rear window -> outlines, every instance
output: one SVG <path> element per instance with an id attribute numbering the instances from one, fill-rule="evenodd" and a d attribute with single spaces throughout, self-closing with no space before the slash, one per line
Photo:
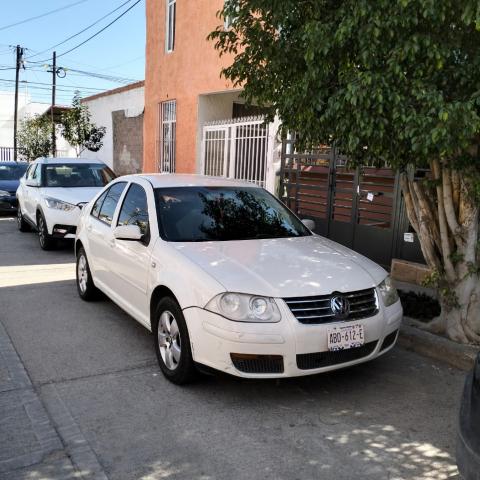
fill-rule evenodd
<path id="1" fill-rule="evenodd" d="M 49 187 L 102 187 L 106 185 L 115 178 L 115 175 L 105 164 L 85 163 L 78 164 L 70 163 L 58 164 L 44 165 L 44 186 Z"/>

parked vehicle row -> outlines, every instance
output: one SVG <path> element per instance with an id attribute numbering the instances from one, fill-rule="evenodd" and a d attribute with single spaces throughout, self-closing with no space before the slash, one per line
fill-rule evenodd
<path id="1" fill-rule="evenodd" d="M 40 159 L 30 165 L 18 188 L 18 226 L 21 231 L 31 228 L 37 229 L 42 249 L 51 249 L 56 238 L 75 238 L 77 289 L 82 300 L 92 300 L 100 290 L 153 333 L 155 348 L 161 370 L 168 379 L 179 384 L 189 382 L 198 369 L 213 369 L 248 378 L 275 378 L 306 375 L 341 368 L 376 358 L 391 349 L 396 341 L 402 316 L 402 309 L 396 290 L 385 270 L 359 254 L 315 234 L 294 214 L 264 189 L 249 183 L 194 175 L 131 175 L 118 178 L 102 163 L 77 159 Z"/>

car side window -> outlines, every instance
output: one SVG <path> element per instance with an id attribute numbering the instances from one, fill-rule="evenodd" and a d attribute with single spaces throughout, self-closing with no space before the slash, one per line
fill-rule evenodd
<path id="1" fill-rule="evenodd" d="M 26 176 L 27 179 L 31 179 L 35 177 L 32 176 L 35 174 L 36 169 L 38 166 L 38 164 L 33 164 L 35 165 L 31 165 L 28 170 Z"/>
<path id="2" fill-rule="evenodd" d="M 113 185 L 109 190 L 103 202 L 98 215 L 98 219 L 106 224 L 111 225 L 116 208 L 122 193 L 126 186 L 126 182 L 118 182 Z"/>
<path id="3" fill-rule="evenodd" d="M 38 181 L 40 185 L 41 179 L 41 165 L 37 165 L 37 166 L 38 167 L 33 170 L 31 178 Z"/>
<path id="4" fill-rule="evenodd" d="M 139 227 L 142 234 L 144 243 L 148 244 L 150 239 L 149 221 L 147 195 L 143 187 L 135 183 L 132 183 L 124 199 L 120 212 L 117 226 L 136 225 Z"/>
<path id="5" fill-rule="evenodd" d="M 93 206 L 90 214 L 96 218 L 98 218 L 100 210 L 100 209 L 107 194 L 109 190 L 108 188 L 96 201 Z"/>

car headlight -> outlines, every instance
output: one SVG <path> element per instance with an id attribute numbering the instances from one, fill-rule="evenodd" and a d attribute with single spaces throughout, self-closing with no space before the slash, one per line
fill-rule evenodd
<path id="1" fill-rule="evenodd" d="M 259 296 L 254 296 L 246 294 L 228 292 L 218 295 L 208 302 L 204 309 L 218 314 L 230 320 L 242 322 L 272 323 L 280 321 L 281 317 L 280 312 L 275 302 L 272 298 Z"/>
<path id="2" fill-rule="evenodd" d="M 46 205 L 50 208 L 55 209 L 66 211 L 71 211 L 77 206 L 51 197 L 45 197 L 45 201 Z"/>
<path id="3" fill-rule="evenodd" d="M 8 191 L 0 190 L 0 197 L 9 197 L 10 195 L 10 193 Z"/>
<path id="4" fill-rule="evenodd" d="M 378 286 L 378 290 L 380 291 L 383 301 L 384 305 L 387 307 L 397 302 L 399 298 L 397 290 L 393 283 L 393 282 L 390 276 L 387 276 Z"/>

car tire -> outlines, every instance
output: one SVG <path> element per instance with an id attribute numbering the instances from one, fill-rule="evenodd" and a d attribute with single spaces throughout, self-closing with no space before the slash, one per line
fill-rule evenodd
<path id="1" fill-rule="evenodd" d="M 85 251 L 82 246 L 77 252 L 76 265 L 76 280 L 77 290 L 79 295 L 82 300 L 86 301 L 90 301 L 95 300 L 98 296 L 98 290 L 94 284 L 89 265 Z"/>
<path id="2" fill-rule="evenodd" d="M 21 209 L 20 204 L 18 204 L 17 213 L 17 227 L 20 232 L 26 232 L 30 231 L 30 227 L 29 225 L 24 218 Z"/>
<path id="3" fill-rule="evenodd" d="M 37 217 L 37 226 L 39 242 L 41 248 L 46 251 L 51 250 L 55 247 L 55 240 L 48 233 L 47 225 L 44 217 L 42 213 L 38 212 Z"/>
<path id="4" fill-rule="evenodd" d="M 164 297 L 158 304 L 156 308 L 152 324 L 152 332 L 154 336 L 154 344 L 156 353 L 160 368 L 165 377 L 173 383 L 180 385 L 190 383 L 195 377 L 197 372 L 195 366 L 192 355 L 190 341 L 187 326 L 181 309 L 177 302 L 172 297 Z"/>

